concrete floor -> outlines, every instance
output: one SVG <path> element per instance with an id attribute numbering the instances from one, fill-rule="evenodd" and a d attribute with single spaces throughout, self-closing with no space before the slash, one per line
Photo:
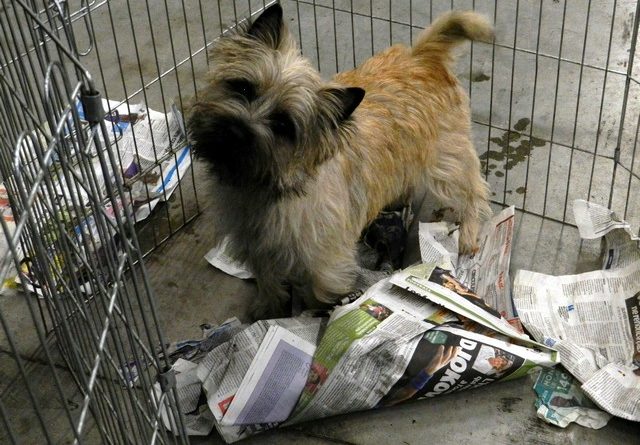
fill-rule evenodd
<path id="1" fill-rule="evenodd" d="M 587 11 L 580 2 L 552 2 L 525 1 L 499 2 L 476 0 L 476 8 L 496 18 L 497 50 L 481 43 L 462 50 L 459 66 L 460 78 L 471 92 L 475 142 L 497 202 L 517 205 L 531 212 L 571 222 L 570 200 L 587 197 L 606 205 L 611 191 L 615 210 L 637 226 L 640 222 L 640 181 L 619 167 L 613 179 L 613 157 L 619 127 L 631 29 L 635 1 L 624 0 L 593 3 L 589 16 L 589 32 L 585 38 Z M 245 443 L 365 444 L 369 443 L 420 444 L 425 442 L 554 444 L 569 443 L 617 444 L 638 442 L 640 424 L 614 419 L 599 432 L 573 425 L 563 430 L 536 420 L 531 379 L 523 379 L 393 408 L 325 419 L 249 438 Z M 156 110 L 164 110 L 163 98 L 191 96 L 207 69 L 203 51 L 141 92 L 134 93 L 218 34 L 221 28 L 263 5 L 262 1 L 246 0 L 211 2 L 184 1 L 185 11 L 177 0 L 147 9 L 144 3 L 113 0 L 93 14 L 97 47 L 83 59 L 111 100 L 129 96 L 132 102 L 143 101 Z M 209 188 L 204 167 L 196 162 L 192 176 L 183 179 L 181 189 L 140 228 L 140 240 L 146 253 L 197 213 L 196 190 L 201 214 L 147 258 L 146 265 L 156 295 L 161 326 L 168 341 L 198 336 L 201 322 L 221 322 L 231 316 L 246 317 L 246 310 L 255 293 L 255 285 L 223 274 L 207 264 L 203 257 L 211 247 L 217 216 L 211 213 Z M 425 24 L 453 4 L 458 9 L 470 9 L 472 1 L 393 1 L 370 1 L 320 0 L 315 11 L 311 1 L 286 1 L 282 1 L 289 23 L 302 42 L 302 49 L 327 76 L 360 62 L 392 41 L 408 43 L 420 30 L 406 23 Z M 600 242 L 581 242 L 575 228 L 519 211 L 511 270 L 522 268 L 560 275 L 597 268 Z M 67 443 L 62 403 L 76 410 L 82 399 L 57 356 L 52 357 L 67 397 L 64 401 L 53 400 L 49 366 L 32 328 L 33 323 L 23 294 L 10 292 L 0 297 L 0 310 L 7 318 L 36 387 L 50 425 L 55 425 L 55 442 Z M 32 417 L 12 360 L 7 360 L 6 337 L 0 337 L 0 394 L 11 410 L 25 443 L 38 443 Z M 634 141 L 640 109 L 640 87 L 632 82 L 621 146 L 621 166 L 640 174 L 640 160 L 634 160 Z M 406 261 L 417 259 L 416 222 L 429 220 L 434 202 L 417 200 L 417 217 L 411 233 Z M 193 439 L 194 443 L 223 443 L 215 433 L 204 439 Z M 87 443 L 97 443 L 99 438 L 91 425 L 87 429 Z M 76 26 L 79 41 L 87 43 L 81 20 Z M 559 46 L 563 11 L 566 17 L 563 45 Z M 112 35 L 117 35 L 119 52 L 115 54 Z M 640 63 L 632 73 L 640 79 Z M 541 54 L 537 62 L 532 52 Z"/>

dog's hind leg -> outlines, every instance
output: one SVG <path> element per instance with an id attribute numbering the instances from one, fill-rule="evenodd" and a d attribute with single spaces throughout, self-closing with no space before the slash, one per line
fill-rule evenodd
<path id="1" fill-rule="evenodd" d="M 478 250 L 478 235 L 481 223 L 492 214 L 489 204 L 489 188 L 487 183 L 481 175 L 479 159 L 473 146 L 467 135 L 462 133 L 452 133 L 446 135 L 439 140 L 431 163 L 427 168 L 426 184 L 431 191 L 441 202 L 445 206 L 452 208 L 457 219 L 461 223 L 459 245 L 460 253 L 472 253 Z"/>

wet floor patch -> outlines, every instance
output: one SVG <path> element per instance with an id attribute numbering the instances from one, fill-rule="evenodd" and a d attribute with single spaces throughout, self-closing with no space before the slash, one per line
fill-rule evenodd
<path id="1" fill-rule="evenodd" d="M 505 177 L 505 171 L 509 171 L 529 158 L 535 148 L 546 146 L 546 141 L 531 135 L 527 130 L 530 124 L 530 119 L 526 118 L 522 118 L 513 125 L 513 130 L 504 131 L 501 136 L 489 138 L 493 144 L 489 150 L 479 156 L 481 161 L 482 171 L 488 176 L 492 174 L 498 177 Z M 525 187 L 519 187 L 514 190 L 519 194 L 525 194 Z M 498 150 L 490 149 L 494 145 L 500 148 Z"/>

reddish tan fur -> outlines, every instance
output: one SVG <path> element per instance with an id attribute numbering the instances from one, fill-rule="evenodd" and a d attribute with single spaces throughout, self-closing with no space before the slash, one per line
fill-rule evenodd
<path id="1" fill-rule="evenodd" d="M 418 38 L 418 43 L 412 48 L 401 45 L 396 45 L 374 56 L 354 70 L 338 74 L 333 80 L 346 86 L 360 86 L 368 93 L 354 114 L 359 131 L 356 143 L 347 144 L 337 158 L 352 185 L 359 182 L 368 190 L 369 202 L 367 221 L 373 219 L 382 207 L 410 190 L 423 179 L 444 205 L 455 208 L 461 220 L 468 220 L 462 234 L 463 251 L 477 250 L 477 226 L 468 221 L 481 219 L 490 213 L 488 206 L 488 188 L 480 173 L 480 164 L 470 139 L 470 122 L 468 98 L 452 70 L 451 47 L 465 38 L 459 35 L 449 36 L 445 33 L 454 22 L 463 24 L 470 37 L 487 40 L 492 39 L 492 29 L 482 17 L 470 12 L 452 12 L 440 18 Z"/>
<path id="2" fill-rule="evenodd" d="M 215 201 L 220 217 L 219 232 L 228 236 L 235 255 L 250 266 L 257 280 L 259 294 L 254 306 L 254 317 L 282 315 L 282 303 L 289 297 L 281 282 L 288 281 L 298 293 L 329 303 L 352 289 L 357 265 L 354 248 L 363 228 L 386 206 L 410 195 L 413 189 L 426 185 L 445 207 L 452 208 L 461 224 L 461 251 L 475 251 L 480 223 L 490 214 L 487 185 L 480 173 L 480 163 L 471 141 L 468 97 L 453 74 L 451 47 L 467 39 L 491 39 L 492 28 L 481 15 L 457 11 L 441 17 L 421 35 L 413 48 L 397 45 L 371 58 L 355 70 L 338 74 L 332 82 L 324 82 L 302 55 L 282 21 L 282 11 L 271 9 L 269 18 L 277 25 L 258 24 L 266 43 L 242 34 L 223 39 L 214 50 L 213 67 L 208 86 L 190 112 L 189 124 L 196 151 L 212 150 L 215 156 L 221 148 L 208 143 L 220 134 L 209 130 L 223 118 L 250 130 L 258 161 L 242 158 L 255 177 L 261 178 L 259 168 L 268 173 L 269 185 L 231 185 L 218 180 Z M 274 110 L 287 109 L 302 131 L 294 143 L 272 135 L 270 127 Z M 256 86 L 256 98 L 245 102 L 225 93 L 225 80 L 231 74 L 250 79 Z M 348 87 L 362 87 L 367 94 L 350 116 L 341 118 L 341 101 L 327 92 Z"/>

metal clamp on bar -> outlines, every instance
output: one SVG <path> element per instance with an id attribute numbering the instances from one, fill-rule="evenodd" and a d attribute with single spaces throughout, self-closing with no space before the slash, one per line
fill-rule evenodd
<path id="1" fill-rule="evenodd" d="M 157 379 L 160 385 L 161 389 L 163 393 L 167 392 L 176 386 L 176 378 L 175 371 L 171 368 L 165 368 L 164 372 L 160 373 Z"/>
<path id="2" fill-rule="evenodd" d="M 84 118 L 91 124 L 99 122 L 103 119 L 105 114 L 104 109 L 102 103 L 102 98 L 100 92 L 89 93 L 83 92 L 81 95 L 81 100 L 83 108 L 84 114 Z"/>

